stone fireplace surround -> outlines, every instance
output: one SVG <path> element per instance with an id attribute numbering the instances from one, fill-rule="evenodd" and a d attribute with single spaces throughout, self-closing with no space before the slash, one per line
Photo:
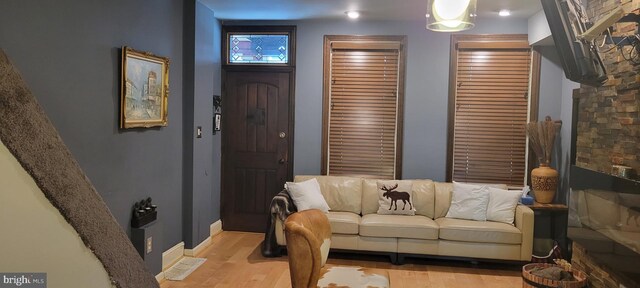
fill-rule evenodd
<path id="1" fill-rule="evenodd" d="M 631 47 L 607 51 L 612 45 L 606 45 L 600 49 L 602 58 L 609 76 L 608 81 L 601 87 L 592 87 L 584 85 L 574 91 L 572 164 L 570 176 L 571 187 L 568 237 L 573 241 L 572 252 L 572 264 L 589 275 L 589 287 L 640 287 L 640 181 L 611 175 L 613 165 L 629 166 L 640 174 L 640 65 L 635 65 L 622 57 L 621 52 L 628 53 Z M 593 23 L 616 7 L 622 7 L 626 13 L 640 14 L 640 0 L 586 0 L 585 4 L 589 18 Z M 619 23 L 614 25 L 612 36 L 625 36 L 637 33 L 638 28 L 636 23 Z"/>

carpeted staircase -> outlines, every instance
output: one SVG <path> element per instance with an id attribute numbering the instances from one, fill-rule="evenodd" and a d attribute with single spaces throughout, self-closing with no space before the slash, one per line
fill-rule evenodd
<path id="1" fill-rule="evenodd" d="M 31 175 L 46 197 L 60 212 L 67 221 L 77 232 L 87 247 L 93 252 L 103 265 L 115 286 L 121 288 L 129 287 L 134 288 L 160 287 L 154 277 L 146 268 L 143 261 L 131 243 L 126 234 L 117 222 L 102 199 L 81 169 L 61 139 L 57 131 L 31 93 L 17 70 L 10 62 L 4 52 L 0 48 L 0 138 L 26 171 Z"/>

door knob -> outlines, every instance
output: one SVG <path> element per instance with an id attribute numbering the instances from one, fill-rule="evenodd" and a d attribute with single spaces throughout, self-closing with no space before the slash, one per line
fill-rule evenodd
<path id="1" fill-rule="evenodd" d="M 279 164 L 283 164 L 287 161 L 283 158 L 279 159 Z"/>
<path id="2" fill-rule="evenodd" d="M 280 132 L 279 134 L 279 138 L 284 139 L 286 137 L 286 133 L 284 132 Z"/>

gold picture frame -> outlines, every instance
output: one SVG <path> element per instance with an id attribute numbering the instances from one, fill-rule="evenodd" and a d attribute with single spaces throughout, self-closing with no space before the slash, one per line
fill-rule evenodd
<path id="1" fill-rule="evenodd" d="M 157 56 L 147 52 L 137 51 L 124 45 L 122 48 L 121 86 L 120 128 L 127 129 L 129 128 L 167 126 L 169 82 L 168 83 L 169 69 L 169 58 Z"/>

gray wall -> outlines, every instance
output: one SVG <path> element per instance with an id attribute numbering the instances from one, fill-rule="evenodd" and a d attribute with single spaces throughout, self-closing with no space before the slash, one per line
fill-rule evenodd
<path id="1" fill-rule="evenodd" d="M 541 65 L 540 94 L 540 108 L 538 118 L 542 121 L 546 115 L 550 116 L 555 120 L 562 120 L 563 124 L 556 140 L 556 148 L 553 156 L 552 167 L 556 168 L 560 175 L 560 183 L 558 193 L 555 198 L 555 202 L 566 203 L 569 189 L 569 176 L 571 136 L 572 98 L 572 89 L 579 88 L 579 84 L 566 79 L 560 60 L 554 46 L 537 47 L 542 54 Z"/>
<path id="2" fill-rule="evenodd" d="M 74 0 L 45 1 L 27 0 L 23 1 L 3 1 L 0 5 L 0 45 L 20 71 L 72 153 L 95 186 L 122 227 L 129 232 L 132 203 L 146 197 L 152 197 L 159 207 L 159 219 L 164 227 L 164 244 L 157 248 L 165 249 L 182 240 L 181 230 L 182 136 L 182 1 L 165 0 L 126 1 Z M 124 45 L 170 58 L 169 127 L 118 131 L 120 57 L 119 48 Z"/>
<path id="3" fill-rule="evenodd" d="M 448 87 L 449 75 L 450 33 L 439 33 L 426 30 L 422 21 L 389 21 L 310 20 L 306 21 L 225 21 L 226 25 L 297 25 L 296 102 L 294 174 L 320 174 L 321 167 L 322 99 L 322 47 L 324 35 L 348 34 L 359 35 L 408 35 L 408 43 L 405 100 L 403 178 L 427 178 L 441 181 L 445 181 Z M 541 66 L 541 88 L 539 110 L 542 117 L 549 115 L 556 119 L 561 116 L 562 69 L 553 62 L 557 57 L 545 51 Z M 528 19 L 479 19 L 476 27 L 463 33 L 476 34 L 528 34 Z"/>
<path id="4" fill-rule="evenodd" d="M 540 104 L 538 116 L 538 119 L 542 121 L 547 115 L 556 120 L 560 119 L 561 112 L 561 108 L 562 79 L 564 79 L 564 73 L 560 64 L 559 56 L 558 56 L 554 46 L 546 46 L 537 48 L 541 54 L 540 93 Z M 546 103 L 552 103 L 556 105 L 542 105 Z"/>
<path id="5" fill-rule="evenodd" d="M 220 219 L 221 211 L 220 203 L 221 185 L 221 134 L 218 132 L 213 138 L 213 146 L 214 148 L 212 158 L 213 156 L 213 190 L 212 197 L 213 201 L 212 212 L 215 219 Z M 221 52 L 221 43 L 222 39 L 221 32 L 221 23 L 216 20 L 213 27 L 214 37 L 213 39 L 214 43 L 214 48 L 213 57 L 215 63 L 213 71 L 213 80 L 214 85 L 213 92 L 214 95 L 221 95 L 221 69 L 222 65 Z"/>
<path id="6" fill-rule="evenodd" d="M 213 147 L 219 147 L 219 136 L 211 136 L 211 94 L 219 93 L 220 85 L 220 27 L 211 10 L 193 0 L 186 3 L 176 0 L 103 1 L 99 0 L 69 0 L 49 1 L 27 0 L 9 0 L 0 2 L 0 46 L 18 68 L 80 165 L 91 180 L 121 226 L 130 234 L 131 208 L 134 202 L 150 196 L 159 207 L 159 222 L 164 226 L 163 243 L 156 242 L 156 249 L 165 250 L 189 237 L 196 244 L 208 237 L 209 225 L 219 218 L 219 152 L 213 153 Z M 163 128 L 118 130 L 120 95 L 120 47 L 124 45 L 170 58 L 169 125 Z M 204 137 L 199 139 L 192 138 L 194 129 L 184 130 L 184 127 L 204 126 Z M 192 154 L 185 154 L 182 150 L 190 150 Z M 188 199 L 188 205 L 183 205 L 183 199 Z M 186 19 L 185 14 L 197 17 Z M 183 194 L 184 187 L 192 188 Z M 188 36 L 185 31 L 193 31 Z"/>
<path id="7" fill-rule="evenodd" d="M 555 199 L 562 203 L 568 203 L 570 188 L 569 179 L 570 181 L 571 149 L 571 129 L 573 105 L 573 90 L 580 88 L 580 84 L 562 77 L 562 82 L 561 105 L 562 106 L 560 118 L 563 122 L 563 125 L 560 136 L 560 141 L 562 149 L 558 156 L 558 166 L 560 169 L 560 176 L 562 180 L 560 187 L 560 195 Z"/>
<path id="8" fill-rule="evenodd" d="M 450 33 L 439 33 L 426 30 L 422 21 L 322 21 L 311 21 L 283 22 L 228 22 L 224 24 L 290 24 L 297 25 L 297 34 L 296 101 L 294 174 L 319 174 L 321 166 L 322 100 L 322 47 L 324 35 L 339 34 L 374 35 L 408 35 L 408 48 L 405 101 L 403 178 L 427 178 L 441 181 L 445 180 L 448 88 L 449 75 Z M 527 34 L 527 19 L 479 19 L 476 27 L 466 33 L 478 34 Z M 554 118 L 559 115 L 560 99 L 560 82 L 556 85 L 543 86 L 544 91 L 541 95 L 540 104 L 540 113 L 552 113 Z M 543 59 L 543 72 L 545 84 L 557 80 L 558 72 Z M 545 75 L 550 70 L 551 75 Z"/>
<path id="9" fill-rule="evenodd" d="M 221 146 L 214 144 L 214 138 L 220 137 L 212 135 L 213 101 L 214 89 L 220 89 L 220 33 L 220 25 L 214 16 L 214 12 L 201 3 L 194 0 L 186 0 L 185 4 L 184 61 L 185 92 L 184 127 L 184 190 L 183 199 L 184 229 L 183 233 L 186 247 L 191 248 L 199 244 L 210 235 L 210 224 L 219 219 L 219 182 L 214 184 L 214 175 L 220 175 L 219 167 L 214 168 L 214 146 L 217 152 Z M 196 138 L 196 127 L 202 127 L 202 138 Z"/>

